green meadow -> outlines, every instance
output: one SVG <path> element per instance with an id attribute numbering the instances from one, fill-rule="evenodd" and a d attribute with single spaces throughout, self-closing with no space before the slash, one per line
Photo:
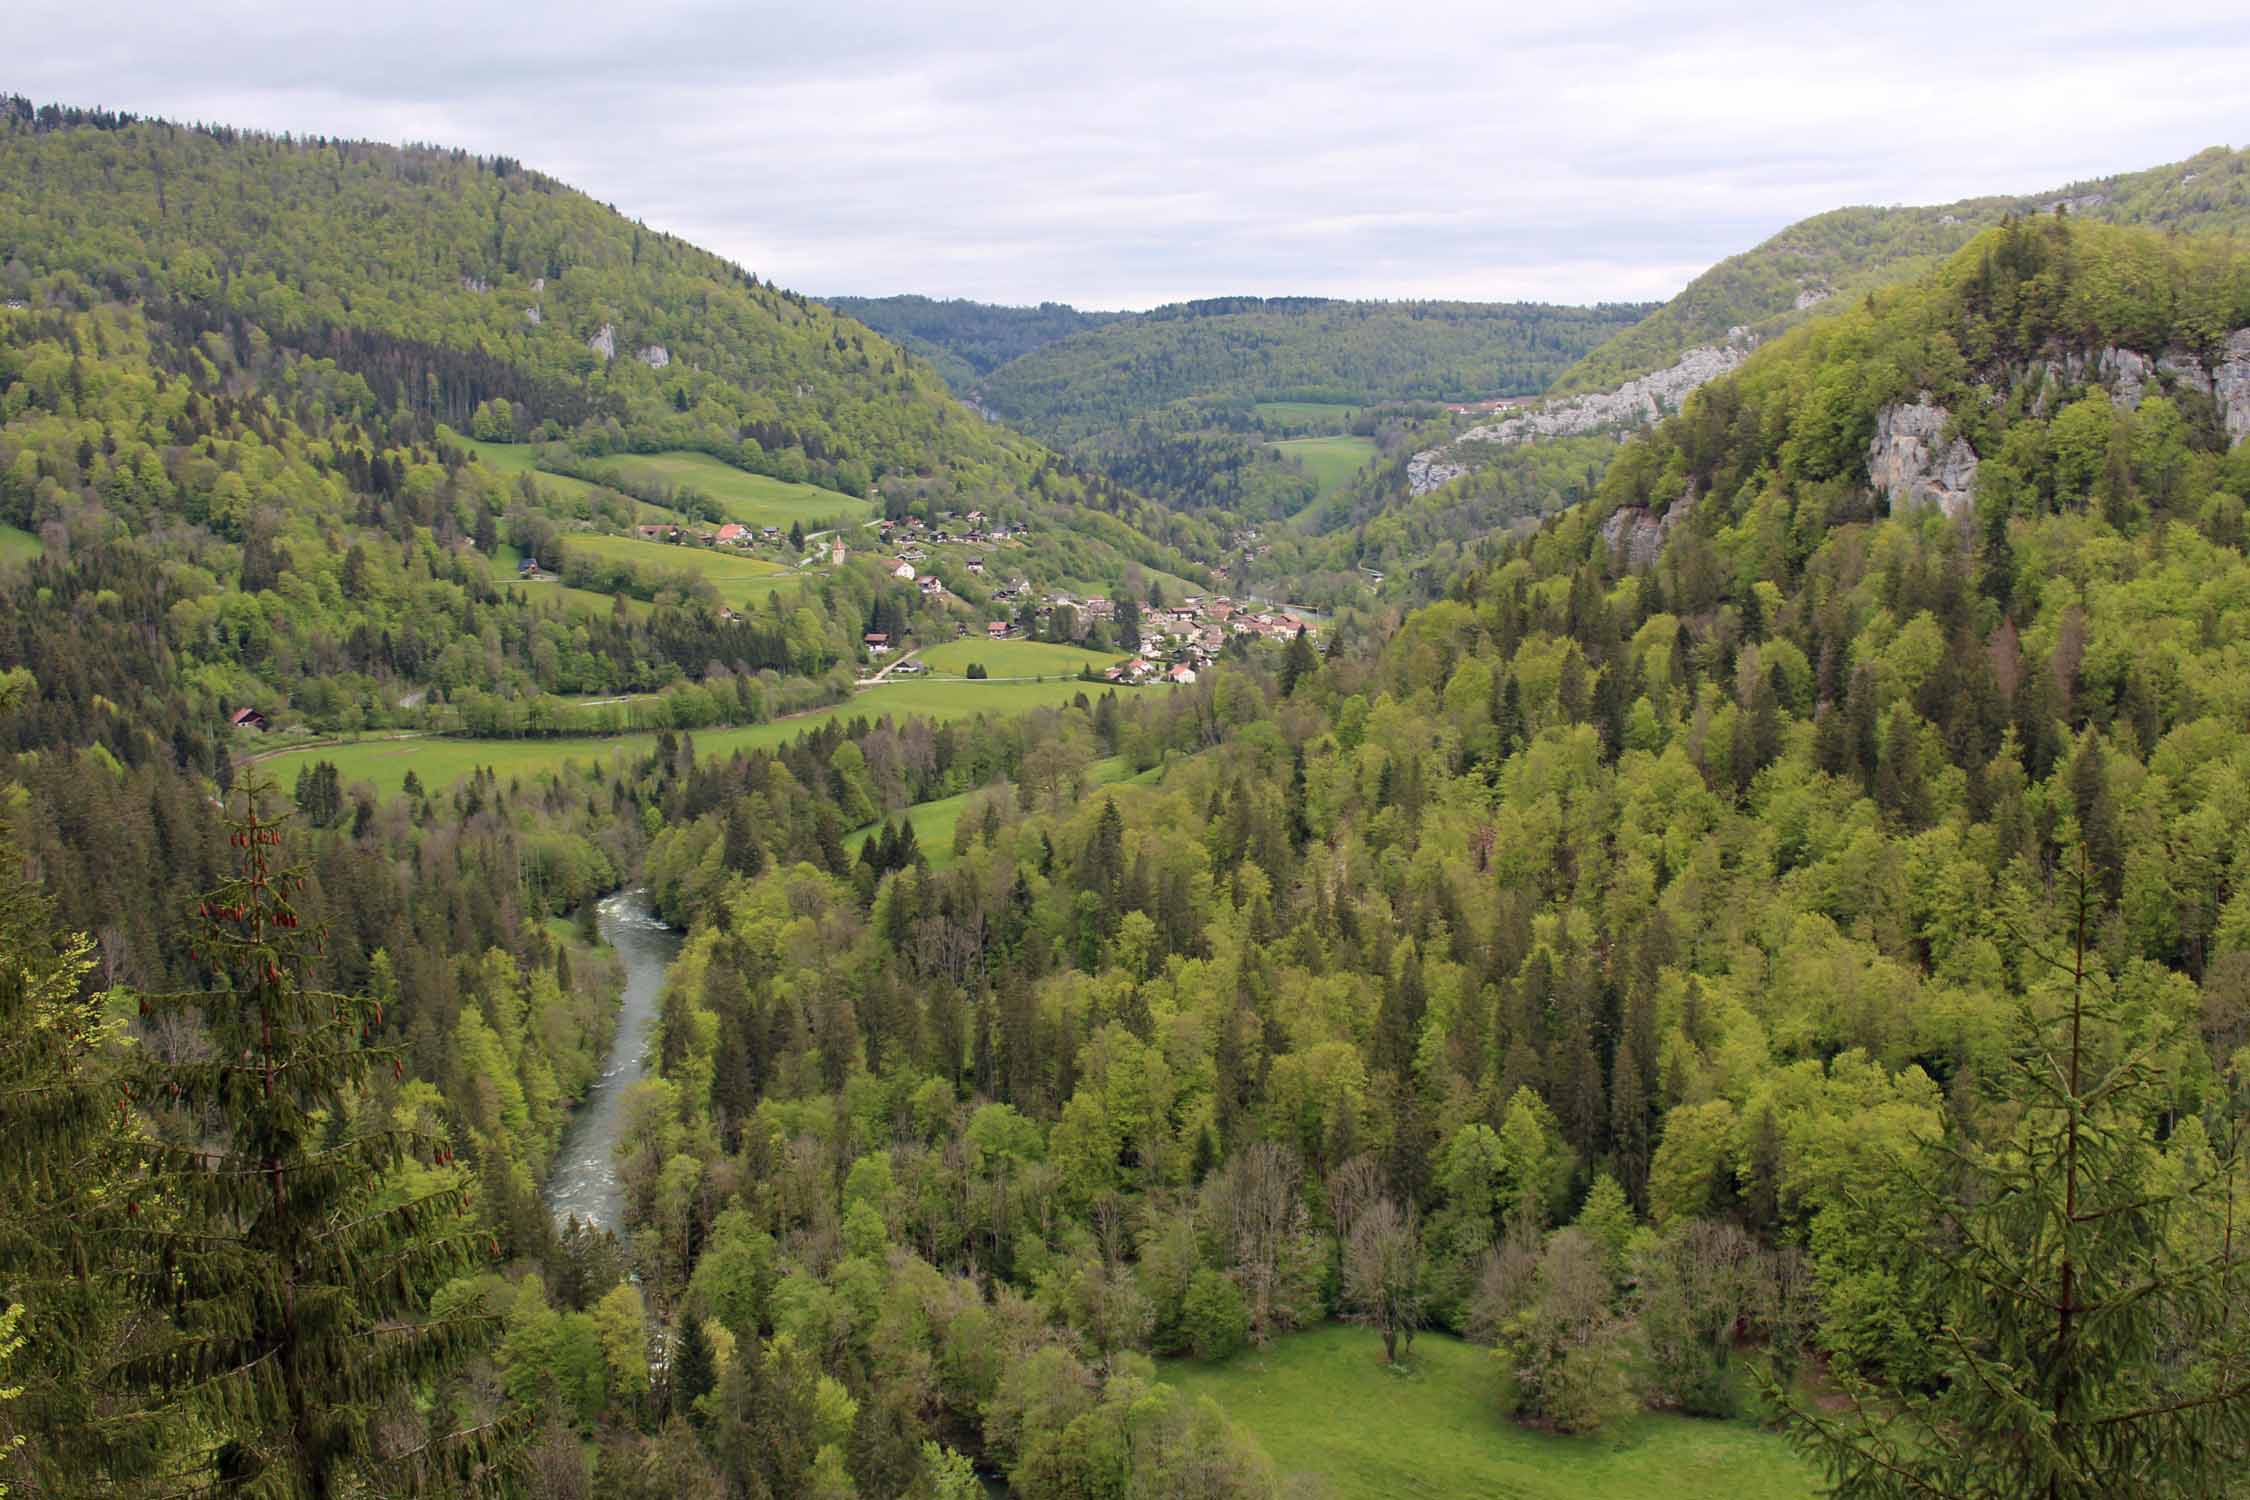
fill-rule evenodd
<path id="1" fill-rule="evenodd" d="M 565 540 L 565 552 L 581 552 L 609 562 L 628 564 L 650 578 L 683 573 L 710 581 L 722 602 L 742 608 L 762 601 L 769 594 L 793 582 L 796 577 L 780 564 L 741 552 L 607 535 L 572 535 Z"/>
<path id="2" fill-rule="evenodd" d="M 1332 436 L 1285 440 L 1274 443 L 1273 447 L 1285 457 L 1297 461 L 1319 487 L 1322 498 L 1341 488 L 1374 458 L 1377 450 L 1372 439 L 1354 436 Z"/>
<path id="3" fill-rule="evenodd" d="M 648 601 L 573 587 L 550 581 L 526 582 L 510 577 L 499 582 L 504 591 L 522 591 L 529 602 L 536 606 L 542 602 L 582 613 L 610 614 L 616 607 L 617 600 L 621 598 L 628 613 L 638 616 L 649 614 L 654 606 Z"/>
<path id="4" fill-rule="evenodd" d="M 1566 1437 L 1530 1430 L 1500 1416 L 1495 1403 L 1497 1385 L 1488 1350 L 1443 1335 L 1423 1334 L 1398 1369 L 1382 1364 L 1379 1337 L 1360 1326 L 1331 1325 L 1284 1337 L 1214 1367 L 1185 1359 L 1165 1362 L 1160 1377 L 1192 1396 L 1207 1396 L 1254 1433 L 1282 1473 L 1285 1492 L 1344 1500 L 1433 1500 L 1490 1496 L 1534 1500 L 1808 1500 L 1816 1491 L 1816 1477 L 1777 1434 L 1745 1424 L 1644 1413 L 1592 1437 Z"/>
<path id="5" fill-rule="evenodd" d="M 366 781 L 384 799 L 397 793 L 410 769 L 432 793 L 483 767 L 504 779 L 552 774 L 569 761 L 588 766 L 620 754 L 629 758 L 649 753 L 657 737 L 651 732 L 615 736 L 547 739 L 478 739 L 430 736 L 368 740 L 288 752 L 271 758 L 267 768 L 278 784 L 290 785 L 303 765 L 323 760 L 335 763 L 344 786 Z M 1093 693 L 1092 685 L 1065 680 L 1042 683 L 994 683 L 924 679 L 869 687 L 846 702 L 763 724 L 691 732 L 699 754 L 726 754 L 738 749 L 778 746 L 831 719 L 861 717 L 960 719 L 985 714 L 1001 717 L 1067 704 L 1081 691 Z"/>
<path id="6" fill-rule="evenodd" d="M 977 791 L 971 791 L 914 805 L 905 812 L 916 833 L 917 846 L 933 868 L 942 868 L 953 861 L 953 842 L 960 820 Z M 1122 755 L 1101 759 L 1088 768 L 1086 783 L 1089 789 L 1125 783 L 1151 784 L 1161 777 L 1162 766 L 1133 776 Z M 860 846 L 883 826 L 877 822 L 847 834 L 844 841 L 847 851 L 856 857 Z"/>
<path id="7" fill-rule="evenodd" d="M 475 440 L 447 429 L 451 440 L 475 455 L 485 466 L 512 479 L 528 474 L 533 475 L 537 484 L 551 494 L 566 498 L 590 497 L 598 488 L 584 480 L 538 471 L 535 466 L 539 444 L 507 444 Z"/>
<path id="8" fill-rule="evenodd" d="M 35 534 L 12 526 L 0 525 L 0 562 L 36 560 L 43 555 L 43 544 Z"/>
<path id="9" fill-rule="evenodd" d="M 1026 641 L 995 641 L 964 638 L 921 650 L 917 657 L 934 675 L 962 677 L 971 663 L 981 663 L 991 677 L 1075 676 L 1089 665 L 1098 671 L 1124 658 L 1115 653 L 1096 651 L 1076 646 Z"/>
<path id="10" fill-rule="evenodd" d="M 614 455 L 594 461 L 629 480 L 690 487 L 714 499 L 730 519 L 747 525 L 787 527 L 801 521 L 809 528 L 841 517 L 855 523 L 873 514 L 873 504 L 837 492 L 742 471 L 698 451 L 669 451 L 651 454 Z M 598 487 L 584 480 L 536 469 L 540 444 L 480 442 L 447 428 L 449 439 L 472 453 L 486 466 L 512 479 L 528 473 L 554 494 L 566 497 L 590 495 Z M 644 503 L 637 508 L 643 519 L 663 519 L 674 514 Z"/>
<path id="11" fill-rule="evenodd" d="M 875 513 L 869 502 L 807 484 L 793 483 L 740 470 L 700 452 L 668 452 L 648 455 L 617 455 L 600 461 L 628 478 L 689 487 L 713 498 L 725 511 L 728 519 L 746 525 L 787 527 L 802 522 L 808 530 L 838 519 L 857 524 Z"/>

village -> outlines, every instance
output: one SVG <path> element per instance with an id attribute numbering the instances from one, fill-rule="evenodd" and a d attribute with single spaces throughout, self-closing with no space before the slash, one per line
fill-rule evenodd
<path id="1" fill-rule="evenodd" d="M 1125 655 L 1096 674 L 1119 684 L 1193 683 L 1234 639 L 1286 641 L 1300 632 L 1315 633 L 1318 625 L 1296 611 L 1226 595 L 1185 594 L 1169 600 L 1153 589 L 1146 599 L 1124 600 L 1036 584 L 1024 575 L 1019 554 L 1033 533 L 1030 523 L 1004 521 L 973 510 L 868 520 L 852 540 L 836 530 L 808 535 L 794 527 L 658 522 L 637 524 L 633 534 L 645 542 L 770 555 L 801 569 L 842 569 L 858 553 L 953 616 L 949 639 L 969 638 L 981 628 L 985 640 L 1079 645 Z M 888 631 L 867 631 L 860 645 L 880 676 L 915 676 L 931 670 L 916 660 L 884 661 L 933 640 L 894 640 Z M 739 618 L 734 608 L 721 607 L 722 618 Z"/>

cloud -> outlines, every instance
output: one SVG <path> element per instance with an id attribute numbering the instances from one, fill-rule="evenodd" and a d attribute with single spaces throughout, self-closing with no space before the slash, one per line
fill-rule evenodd
<path id="1" fill-rule="evenodd" d="M 1808 214 L 1853 202 L 1939 202 L 1973 194 L 2028 192 L 2185 156 L 2224 137 L 2250 47 L 2232 6 L 2175 4 L 2162 19 L 2092 6 L 1898 5 L 1880 14 L 1770 4 L 1706 12 L 1609 0 L 1520 17 L 1494 5 L 1145 4 L 1092 12 L 1015 0 L 970 5 L 575 3 L 528 9 L 481 0 L 348 8 L 18 0 L 11 88 L 46 99 L 298 132 L 437 142 L 510 155 L 788 285 L 816 293 L 895 291 L 1118 307 L 1232 292 L 1590 301 L 1664 297 L 1703 267 Z"/>

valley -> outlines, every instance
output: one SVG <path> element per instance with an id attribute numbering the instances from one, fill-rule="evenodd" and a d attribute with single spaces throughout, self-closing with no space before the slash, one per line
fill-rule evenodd
<path id="1" fill-rule="evenodd" d="M 2250 153 L 2221 149 L 2044 193 L 1816 214 L 1645 303 L 1354 296 L 1224 295 L 1108 308 L 801 293 L 509 157 L 6 101 L 0 116 L 0 1123 L 0 1480 L 6 1495 L 373 1497 L 452 1485 L 502 1500 L 1152 1500 L 1603 1495 L 1625 1500 L 2232 1500 L 2250 1458 L 2250 1273 L 2232 1224 L 2250 1160 Z M 992 205 L 993 246 L 915 254 L 932 279 L 1062 266 Z M 777 244 L 811 199 L 758 179 Z M 1093 200 L 1040 204 L 1054 235 Z"/>

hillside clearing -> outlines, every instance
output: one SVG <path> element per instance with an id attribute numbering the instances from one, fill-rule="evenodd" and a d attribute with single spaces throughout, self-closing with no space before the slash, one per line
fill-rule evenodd
<path id="1" fill-rule="evenodd" d="M 762 601 L 766 596 L 795 581 L 796 576 L 774 562 L 737 552 L 606 535 L 574 535 L 565 540 L 565 551 L 583 553 L 603 561 L 628 564 L 648 578 L 685 574 L 710 582 L 722 602 L 740 608 Z"/>
<path id="2" fill-rule="evenodd" d="M 724 509 L 727 519 L 747 525 L 787 527 L 799 522 L 808 529 L 840 520 L 850 524 L 864 520 L 875 512 L 870 502 L 807 484 L 794 483 L 737 469 L 703 453 L 679 451 L 640 455 L 617 455 L 599 462 L 628 479 L 691 488 L 709 496 Z"/>
<path id="3" fill-rule="evenodd" d="M 1371 439 L 1353 436 L 1335 436 L 1284 440 L 1272 445 L 1284 458 L 1296 461 L 1319 487 L 1319 496 L 1324 497 L 1342 487 L 1374 458 L 1377 449 Z"/>
<path id="4" fill-rule="evenodd" d="M 0 562 L 36 560 L 43 555 L 44 545 L 35 534 L 12 526 L 0 525 Z"/>

